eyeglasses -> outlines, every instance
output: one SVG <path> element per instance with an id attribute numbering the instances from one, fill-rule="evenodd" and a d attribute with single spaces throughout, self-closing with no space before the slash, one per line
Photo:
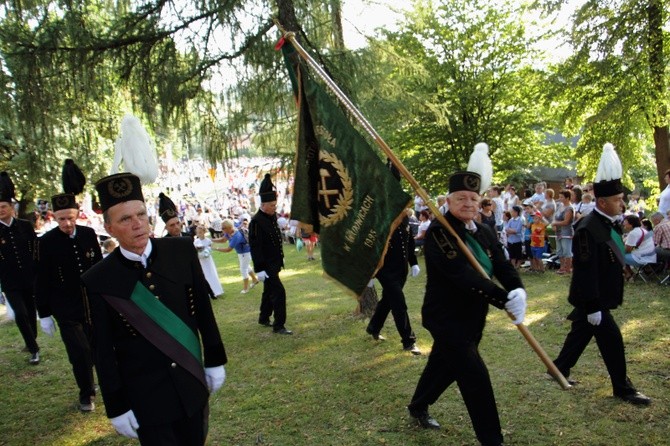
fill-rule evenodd
<path id="1" fill-rule="evenodd" d="M 492 206 L 492 204 L 488 203 L 490 204 L 484 204 L 482 205 L 483 207 Z"/>

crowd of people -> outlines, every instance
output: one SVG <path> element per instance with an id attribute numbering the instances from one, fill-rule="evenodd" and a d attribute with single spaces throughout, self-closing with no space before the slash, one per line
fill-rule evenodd
<path id="1" fill-rule="evenodd" d="M 572 273 L 573 244 L 575 225 L 594 210 L 596 205 L 592 181 L 583 185 L 575 184 L 573 178 L 567 177 L 563 186 L 557 193 L 544 182 L 534 183 L 533 190 L 524 187 L 522 197 L 518 195 L 516 185 L 492 186 L 482 195 L 475 221 L 488 226 L 496 233 L 505 250 L 507 257 L 516 268 L 529 273 L 545 273 L 548 265 L 555 266 L 555 272 L 560 275 Z M 670 240 L 668 234 L 670 223 L 670 191 L 666 188 L 659 199 L 658 210 L 648 215 L 648 207 L 638 193 L 627 194 L 627 200 L 623 202 L 618 223 L 623 227 L 626 250 L 625 277 L 631 281 L 634 275 L 632 268 L 638 268 L 653 264 L 659 269 L 663 269 L 670 256 Z M 410 224 L 414 224 L 416 246 L 422 246 L 426 230 L 434 217 L 417 194 Z M 446 213 L 448 206 L 438 196 L 437 203 L 442 214 Z M 668 173 L 663 177 L 670 188 L 670 177 Z"/>
<path id="2" fill-rule="evenodd" d="M 145 196 L 139 177 L 130 173 L 113 174 L 96 182 L 99 203 L 81 207 L 67 186 L 38 211 L 46 220 L 41 226 L 14 217 L 14 193 L 3 173 L 0 195 L 1 283 L 33 365 L 40 362 L 35 314 L 39 315 L 40 328 L 50 337 L 60 331 L 79 391 L 79 410 L 94 411 L 97 389 L 93 375 L 94 364 L 107 415 L 116 431 L 145 445 L 179 444 L 194 445 L 206 443 L 209 396 L 225 383 L 226 353 L 210 301 L 224 293 L 211 255 L 213 250 L 238 253 L 243 295 L 263 282 L 258 321 L 278 335 L 293 335 L 286 325 L 286 291 L 279 275 L 284 267 L 284 244 L 301 241 L 307 246 L 307 260 L 314 260 L 314 248 L 319 240 L 311 228 L 289 219 L 291 178 L 256 177 L 273 164 L 269 161 L 225 172 L 226 191 L 216 191 L 213 174 L 198 176 L 206 167 L 197 163 L 180 173 L 164 168 L 162 192 Z M 391 312 L 405 351 L 421 356 L 409 318 L 403 290 L 407 277 L 420 274 L 415 247 L 424 253 L 427 278 L 421 321 L 434 340 L 428 360 L 407 408 L 411 417 L 423 428 L 440 429 L 440 425 L 428 411 L 450 384 L 457 383 L 478 440 L 486 446 L 503 444 L 502 430 L 488 370 L 478 350 L 490 306 L 509 312 L 515 325 L 524 323 L 527 304 L 521 269 L 527 259 L 530 272 L 545 272 L 546 253 L 550 248 L 558 259 L 557 274 L 570 275 L 571 329 L 554 364 L 566 379 L 593 336 L 610 374 L 614 396 L 634 405 L 649 405 L 652 400 L 638 391 L 628 377 L 622 335 L 610 312 L 623 303 L 624 282 L 638 267 L 667 260 L 670 252 L 670 170 L 665 173 L 666 188 L 661 195 L 659 210 L 646 219 L 638 196 L 625 203 L 620 172 L 599 168 L 595 181 L 579 187 L 570 178 L 558 193 L 541 182 L 519 196 L 514 185 L 489 186 L 485 157 L 449 177 L 449 193 L 437 199 L 442 218 L 434 219 L 420 196 L 390 238 L 383 267 L 375 275 L 383 290 L 381 299 L 365 331 L 378 341 L 386 319 Z M 556 240 L 550 244 L 550 227 Z M 603 153 L 614 151 L 607 144 Z"/>

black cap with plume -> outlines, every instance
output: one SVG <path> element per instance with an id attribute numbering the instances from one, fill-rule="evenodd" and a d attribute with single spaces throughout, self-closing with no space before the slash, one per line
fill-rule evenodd
<path id="1" fill-rule="evenodd" d="M 271 179 L 271 176 L 268 172 L 264 177 L 263 181 L 260 184 L 259 189 L 259 193 L 262 203 L 271 202 L 277 200 L 277 194 L 274 186 Z"/>
<path id="2" fill-rule="evenodd" d="M 62 181 L 64 193 L 69 194 L 77 195 L 83 192 L 86 183 L 86 179 L 80 168 L 76 165 L 72 159 L 66 159 L 62 171 Z"/>
<path id="3" fill-rule="evenodd" d="M 140 180 L 139 176 L 129 173 L 118 173 L 103 178 L 97 181 L 95 185 L 100 201 L 101 208 L 103 212 L 116 205 L 124 202 L 137 200 L 144 201 Z"/>
<path id="4" fill-rule="evenodd" d="M 176 206 L 170 198 L 161 192 L 159 195 L 159 215 L 165 223 L 166 223 L 173 218 L 178 217 Z"/>
<path id="5" fill-rule="evenodd" d="M 5 202 L 11 203 L 15 196 L 15 190 L 14 185 L 12 181 L 7 172 L 0 172 L 0 201 Z"/>

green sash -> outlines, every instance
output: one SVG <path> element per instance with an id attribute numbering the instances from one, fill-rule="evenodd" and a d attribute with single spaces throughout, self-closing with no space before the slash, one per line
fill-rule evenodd
<path id="1" fill-rule="evenodd" d="M 626 251 L 625 252 L 625 247 L 621 234 L 620 234 L 613 228 L 611 228 L 611 232 L 610 234 L 612 239 L 623 254 L 625 255 Z"/>
<path id="2" fill-rule="evenodd" d="M 192 354 L 199 363 L 202 364 L 202 359 L 200 343 L 197 337 L 190 328 L 147 289 L 142 283 L 138 281 L 130 298 L 143 312 L 159 326 Z"/>
<path id="3" fill-rule="evenodd" d="M 490 278 L 493 273 L 493 267 L 492 263 L 489 258 L 484 251 L 481 246 L 472 235 L 468 232 L 466 232 L 465 237 L 465 242 L 469 249 L 488 275 Z"/>

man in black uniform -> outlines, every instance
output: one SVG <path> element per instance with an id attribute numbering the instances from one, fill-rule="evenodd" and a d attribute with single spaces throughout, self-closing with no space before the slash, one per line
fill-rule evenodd
<path id="1" fill-rule="evenodd" d="M 568 300 L 575 308 L 567 318 L 572 321 L 571 329 L 566 338 L 562 349 L 554 363 L 566 378 L 593 337 L 597 344 L 610 376 L 614 396 L 632 404 L 647 405 L 651 403 L 651 399 L 637 391 L 627 376 L 623 337 L 610 311 L 623 303 L 624 280 L 623 275 L 625 249 L 617 217 L 625 207 L 623 199 L 623 187 L 620 180 L 622 168 L 613 146 L 608 143 L 604 147 L 593 188 L 596 199 L 595 210 L 579 221 L 573 239 L 573 271 Z"/>
<path id="2" fill-rule="evenodd" d="M 411 266 L 411 276 L 416 277 L 420 271 L 414 250 L 415 248 L 414 239 L 409 229 L 409 218 L 405 216 L 393 233 L 389 241 L 383 265 L 375 276 L 382 286 L 382 297 L 378 303 L 365 331 L 376 340 L 385 340 L 380 334 L 388 314 L 392 313 L 396 327 L 401 338 L 403 349 L 419 356 L 421 352 L 415 344 L 416 336 L 412 329 L 407 310 L 407 306 L 403 288 L 406 282 L 408 273 L 408 265 Z M 396 178 L 400 181 L 400 176 L 396 168 L 389 161 L 388 166 Z"/>
<path id="3" fill-rule="evenodd" d="M 81 275 L 102 258 L 101 250 L 95 231 L 91 228 L 76 224 L 79 209 L 73 194 L 61 194 L 52 197 L 52 207 L 58 227 L 52 229 L 38 239 L 37 250 L 37 271 L 36 292 L 38 311 L 42 329 L 48 336 L 53 336 L 56 329 L 52 317 L 57 321 L 79 391 L 79 409 L 84 412 L 93 411 L 95 406 L 92 398 L 95 394 L 92 354 L 90 343 L 90 328 L 86 323 L 81 282 Z"/>
<path id="4" fill-rule="evenodd" d="M 139 178 L 133 174 L 122 173 L 106 177 L 96 182 L 107 232 L 119 241 L 119 248 L 82 275 L 89 303 L 94 343 L 94 361 L 107 414 L 116 430 L 122 435 L 139 439 L 142 445 L 203 445 L 207 436 L 209 395 L 220 388 L 225 379 L 226 354 L 212 309 L 208 293 L 209 289 L 191 240 L 184 237 L 149 239 L 150 227 Z"/>
<path id="5" fill-rule="evenodd" d="M 165 225 L 167 233 L 164 237 L 178 237 L 182 236 L 187 237 L 191 237 L 191 234 L 181 231 L 182 225 L 175 205 L 170 198 L 161 192 L 159 195 L 159 214 Z"/>
<path id="6" fill-rule="evenodd" d="M 6 172 L 1 172 L 0 177 L 0 284 L 5 295 L 15 314 L 15 321 L 30 354 L 29 363 L 35 365 L 40 362 L 39 347 L 36 340 L 37 332 L 35 296 L 34 295 L 35 269 L 34 261 L 36 237 L 34 229 L 30 222 L 26 220 L 14 218 L 14 185 Z"/>
<path id="7" fill-rule="evenodd" d="M 282 235 L 277 222 L 276 212 L 277 202 L 277 194 L 271 181 L 270 174 L 266 174 L 259 188 L 261 203 L 259 211 L 252 217 L 249 227 L 249 241 L 254 270 L 258 279 L 265 283 L 260 307 L 259 324 L 273 327 L 274 333 L 288 335 L 293 333 L 285 327 L 286 317 L 286 293 L 283 285 L 278 274 L 283 266 L 283 256 Z M 271 324 L 270 317 L 274 314 L 274 322 Z"/>
<path id="8" fill-rule="evenodd" d="M 428 413 L 428 406 L 434 403 L 454 380 L 458 385 L 478 439 L 485 446 L 502 444 L 503 440 L 495 399 L 487 368 L 479 354 L 478 346 L 482 336 L 489 305 L 509 311 L 515 318 L 514 323 L 522 323 L 525 315 L 525 292 L 517 271 L 506 258 L 499 242 L 492 230 L 473 221 L 479 209 L 481 176 L 477 173 L 468 171 L 456 173 L 450 177 L 448 203 L 449 209 L 445 217 L 458 235 L 467 245 L 489 276 L 495 276 L 503 287 L 483 277 L 469 262 L 458 246 L 456 240 L 438 220 L 434 220 L 427 231 L 424 249 L 427 273 L 426 293 L 422 311 L 423 326 L 433 335 L 434 343 L 429 358 L 408 408 L 410 414 L 422 427 L 439 429 L 440 425 Z"/>

